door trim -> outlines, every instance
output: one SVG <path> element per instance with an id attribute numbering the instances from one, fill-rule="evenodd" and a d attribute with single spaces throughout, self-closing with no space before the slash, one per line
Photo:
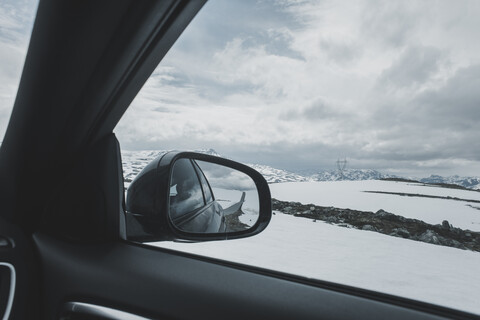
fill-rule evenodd
<path id="1" fill-rule="evenodd" d="M 0 266 L 4 266 L 8 268 L 10 271 L 10 285 L 9 296 L 7 302 L 7 303 L 4 314 L 2 319 L 4 320 L 8 320 L 10 315 L 13 304 L 16 282 L 16 274 L 15 269 L 12 264 L 4 262 L 0 262 Z"/>
<path id="2" fill-rule="evenodd" d="M 80 302 L 67 302 L 64 307 L 64 314 L 79 314 L 89 316 L 115 320 L 151 320 L 148 318 L 142 317 L 131 313 L 103 306 L 92 304 Z"/>

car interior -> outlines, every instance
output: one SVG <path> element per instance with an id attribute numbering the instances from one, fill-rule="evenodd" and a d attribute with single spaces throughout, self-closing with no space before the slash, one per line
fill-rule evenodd
<path id="1" fill-rule="evenodd" d="M 1 202 L 0 221 L 0 310 L 4 319 L 471 319 L 480 317 L 469 313 L 423 302 L 348 286 L 146 245 L 141 242 L 152 238 L 129 238 L 127 234 L 132 220 L 126 213 L 120 145 L 112 131 L 150 75 L 186 27 L 204 5 L 205 0 L 71 0 L 40 0 L 26 59 L 10 121 L 0 151 Z M 267 226 L 271 211 L 268 200 L 262 200 L 266 214 L 261 213 L 258 232 Z M 213 240 L 206 237 L 191 237 L 193 241 Z"/>

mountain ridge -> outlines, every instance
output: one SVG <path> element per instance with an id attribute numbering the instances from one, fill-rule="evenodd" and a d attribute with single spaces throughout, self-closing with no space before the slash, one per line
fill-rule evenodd
<path id="1" fill-rule="evenodd" d="M 414 180 L 422 183 L 435 184 L 445 184 L 458 185 L 470 189 L 475 189 L 480 190 L 480 177 L 464 177 L 456 175 L 450 176 L 431 175 L 431 176 L 419 179 L 388 174 L 372 169 L 346 169 L 341 172 L 338 170 L 323 170 L 304 172 L 296 172 L 275 168 L 271 166 L 260 164 L 247 164 L 246 164 L 261 173 L 265 178 L 268 183 L 299 182 L 316 181 L 351 181 L 370 180 L 395 179 Z M 122 150 L 122 159 L 125 181 L 129 183 L 148 163 L 163 153 L 169 152 L 165 150 L 148 150 L 134 151 Z M 207 149 L 191 150 L 191 151 L 219 157 L 223 156 L 211 148 Z"/>

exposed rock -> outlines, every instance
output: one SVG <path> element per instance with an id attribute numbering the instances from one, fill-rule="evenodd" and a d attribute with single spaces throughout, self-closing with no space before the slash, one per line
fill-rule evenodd
<path id="1" fill-rule="evenodd" d="M 334 224 L 339 223 L 339 222 L 338 218 L 337 218 L 333 216 L 329 216 L 331 217 L 326 217 L 325 221 L 329 223 Z"/>
<path id="2" fill-rule="evenodd" d="M 376 215 L 383 216 L 387 216 L 391 214 L 387 212 L 382 209 L 381 209 L 377 211 L 376 214 Z"/>
<path id="3" fill-rule="evenodd" d="M 362 230 L 371 231 L 377 231 L 372 225 L 366 224 L 368 225 L 364 225 L 362 228 Z"/>
<path id="4" fill-rule="evenodd" d="M 420 220 L 407 218 L 386 211 L 381 209 L 376 212 L 370 212 L 339 208 L 318 206 L 311 204 L 303 204 L 296 202 L 288 202 L 272 199 L 273 210 L 277 210 L 286 214 L 322 221 L 339 226 L 377 232 L 393 236 L 440 245 L 463 249 L 467 249 L 480 252 L 480 232 L 475 232 L 454 227 L 446 220 L 440 224 L 432 225 Z"/>
<path id="5" fill-rule="evenodd" d="M 392 231 L 391 235 L 400 237 L 405 238 L 410 238 L 411 236 L 409 232 L 409 231 L 404 228 L 394 228 Z"/>
<path id="6" fill-rule="evenodd" d="M 451 227 L 451 226 L 447 220 L 443 220 L 442 222 L 442 226 L 446 229 L 450 229 Z"/>
<path id="7" fill-rule="evenodd" d="M 438 235 L 433 231 L 429 229 L 421 235 L 418 239 L 421 241 L 429 243 L 438 244 L 440 244 L 440 242 L 438 238 Z"/>

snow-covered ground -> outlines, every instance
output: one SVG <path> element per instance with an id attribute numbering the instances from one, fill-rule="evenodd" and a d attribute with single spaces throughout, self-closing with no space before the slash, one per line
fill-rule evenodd
<path id="1" fill-rule="evenodd" d="M 257 189 L 251 190 L 240 191 L 236 190 L 228 190 L 220 188 L 214 188 L 213 186 L 212 190 L 214 194 L 216 201 L 225 209 L 236 203 L 241 200 L 242 192 L 245 192 L 246 195 L 242 208 L 243 215 L 238 218 L 243 223 L 249 226 L 253 226 L 257 222 L 259 215 L 259 201 Z"/>
<path id="2" fill-rule="evenodd" d="M 431 224 L 441 224 L 443 220 L 448 220 L 453 226 L 474 231 L 480 231 L 480 210 L 468 206 L 480 207 L 480 203 L 471 203 L 463 201 L 417 197 L 411 197 L 387 194 L 367 193 L 362 191 L 375 191 L 405 193 L 450 197 L 480 201 L 480 192 L 474 191 L 443 188 L 411 183 L 373 180 L 366 181 L 344 181 L 310 182 L 271 184 L 270 186 L 272 197 L 284 201 L 295 201 L 307 204 L 311 203 L 317 205 L 376 212 L 380 209 L 409 218 L 419 219 Z"/>
<path id="3" fill-rule="evenodd" d="M 373 232 L 344 228 L 318 221 L 277 213 L 265 231 L 254 237 L 236 240 L 201 243 L 184 243 L 160 242 L 153 245 L 294 274 L 392 294 L 480 314 L 480 253 L 393 237 Z M 256 169 L 266 174 L 270 182 L 285 182 L 270 184 L 272 197 L 281 200 L 375 212 L 380 209 L 410 218 L 416 218 L 432 224 L 438 224 L 447 219 L 453 226 L 480 232 L 480 209 L 480 203 L 453 200 L 369 193 L 363 191 L 373 191 L 418 194 L 480 201 L 480 192 L 442 188 L 413 183 L 371 180 L 359 181 L 334 181 L 314 182 L 301 176 L 265 166 L 256 166 Z M 137 152 L 122 151 L 125 175 L 130 180 L 161 152 L 156 150 Z M 257 218 L 258 199 L 248 191 L 244 208 L 249 214 L 239 217 L 242 222 L 251 225 Z M 241 192 L 214 188 L 214 192 L 223 207 L 227 207 L 240 199 Z"/>
<path id="4" fill-rule="evenodd" d="M 254 237 L 236 240 L 201 243 L 186 243 L 160 242 L 153 245 L 289 273 L 364 288 L 428 302 L 480 314 L 480 253 L 435 245 L 385 235 L 373 232 L 344 228 L 317 221 L 277 213 L 265 231 Z M 361 191 L 378 191 L 414 193 L 480 200 L 480 193 L 451 189 L 428 187 L 397 182 L 381 181 L 341 181 L 337 182 L 302 182 L 274 184 L 270 185 L 273 197 L 281 200 L 372 211 L 381 209 L 431 223 L 440 223 L 446 219 L 455 226 L 475 230 L 480 230 L 480 211 L 466 206 L 466 202 L 452 200 L 406 197 L 394 195 L 370 194 Z"/>

